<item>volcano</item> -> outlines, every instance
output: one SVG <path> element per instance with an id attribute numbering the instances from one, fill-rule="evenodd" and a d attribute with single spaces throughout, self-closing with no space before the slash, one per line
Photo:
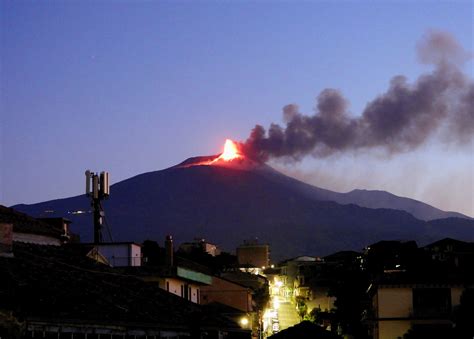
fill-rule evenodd
<path id="1" fill-rule="evenodd" d="M 273 261 L 302 254 L 324 255 L 341 250 L 360 250 L 365 246 L 380 240 L 401 239 L 417 240 L 421 244 L 449 237 L 470 241 L 474 240 L 474 221 L 460 214 L 440 211 L 426 204 L 410 199 L 398 197 L 386 192 L 357 190 L 347 193 L 338 193 L 312 186 L 282 174 L 269 166 L 252 160 L 240 153 L 237 145 L 227 143 L 224 152 L 218 155 L 190 158 L 175 166 L 162 170 L 141 174 L 112 185 L 110 198 L 103 203 L 108 223 L 115 241 L 142 241 L 149 239 L 161 242 L 167 234 L 172 234 L 176 243 L 189 241 L 197 237 L 206 239 L 231 252 L 245 240 L 258 238 L 260 242 L 270 244 Z M 89 200 L 83 195 L 29 205 L 15 205 L 15 209 L 33 216 L 61 216 L 73 220 L 73 231 L 80 234 L 82 241 L 91 241 L 93 237 L 92 215 Z"/>

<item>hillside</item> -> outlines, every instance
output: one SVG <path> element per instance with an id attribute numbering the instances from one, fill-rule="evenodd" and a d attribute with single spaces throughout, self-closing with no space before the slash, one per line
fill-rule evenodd
<path id="1" fill-rule="evenodd" d="M 345 195 L 311 186 L 286 176 L 264 165 L 257 166 L 246 161 L 240 161 L 234 164 L 196 165 L 198 157 L 168 169 L 142 174 L 112 185 L 110 199 L 104 202 L 105 212 L 115 240 L 141 241 L 148 239 L 163 240 L 166 234 L 172 234 L 177 244 L 198 237 L 202 237 L 220 245 L 226 250 L 233 251 L 243 240 L 257 238 L 271 245 L 272 258 L 285 258 L 301 254 L 323 255 L 343 249 L 359 250 L 366 245 L 382 239 L 414 239 L 423 243 L 439 239 L 446 236 L 474 241 L 474 224 L 472 220 L 453 218 L 433 224 L 418 219 L 406 211 L 382 208 L 371 209 L 353 204 L 341 204 L 330 200 L 336 200 Z M 92 237 L 92 220 L 88 199 L 82 195 L 30 205 L 16 205 L 16 209 L 34 216 L 65 216 L 74 222 L 73 229 L 81 235 L 83 241 L 90 241 Z M 87 213 L 77 214 L 79 210 Z"/>

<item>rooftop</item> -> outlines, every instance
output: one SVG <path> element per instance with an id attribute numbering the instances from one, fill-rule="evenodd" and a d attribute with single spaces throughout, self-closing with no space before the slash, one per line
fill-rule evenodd
<path id="1" fill-rule="evenodd" d="M 202 329 L 206 326 L 240 330 L 239 326 L 226 318 L 207 314 L 202 307 L 160 289 L 152 284 L 148 284 L 134 277 L 125 275 L 111 268 L 93 261 L 84 255 L 84 249 L 79 246 L 40 246 L 31 244 L 15 243 L 13 249 L 15 257 L 10 259 L 0 258 L 0 309 L 11 310 L 15 316 L 25 319 L 39 319 L 60 322 L 70 321 L 91 322 L 95 324 L 124 324 L 154 328 L 190 329 L 198 318 Z"/>
<path id="2" fill-rule="evenodd" d="M 16 233 L 25 233 L 42 235 L 46 235 L 58 238 L 62 235 L 63 232 L 62 229 L 54 227 L 46 222 L 39 220 L 10 208 L 0 205 L 0 222 L 5 223 L 13 224 L 13 231 Z"/>

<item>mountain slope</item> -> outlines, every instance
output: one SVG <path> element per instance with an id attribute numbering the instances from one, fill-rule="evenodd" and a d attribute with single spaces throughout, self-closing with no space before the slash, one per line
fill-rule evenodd
<path id="1" fill-rule="evenodd" d="M 397 209 L 406 211 L 419 219 L 428 221 L 431 220 L 445 218 L 470 218 L 460 213 L 443 211 L 427 204 L 410 198 L 400 197 L 385 191 L 371 190 L 363 190 L 357 189 L 344 194 L 341 197 L 334 200 L 340 203 L 355 203 L 359 206 L 373 208 L 386 208 Z"/>
<path id="2" fill-rule="evenodd" d="M 389 192 L 376 190 L 364 190 L 358 189 L 345 193 L 336 192 L 324 189 L 307 184 L 290 177 L 286 176 L 279 172 L 274 171 L 266 174 L 269 179 L 288 186 L 297 186 L 301 192 L 312 198 L 319 200 L 333 201 L 342 204 L 355 204 L 362 207 L 373 208 L 378 208 L 395 209 L 405 211 L 411 214 L 418 219 L 427 221 L 431 220 L 447 218 L 458 218 L 473 219 L 458 212 L 447 212 L 436 208 L 428 204 L 409 198 L 397 196 Z"/>
<path id="3" fill-rule="evenodd" d="M 104 202 L 107 218 L 116 240 L 141 241 L 148 239 L 163 240 L 166 234 L 172 234 L 177 244 L 198 237 L 203 237 L 222 246 L 227 250 L 232 250 L 245 239 L 259 238 L 263 242 L 268 242 L 271 246 L 273 258 L 286 258 L 303 253 L 322 255 L 343 249 L 359 250 L 368 244 L 383 239 L 413 239 L 423 242 L 434 241 L 446 236 L 474 241 L 474 223 L 468 220 L 457 228 L 449 227 L 458 223 L 458 219 L 454 218 L 447 221 L 448 226 L 434 227 L 404 211 L 385 209 L 370 209 L 351 204 L 344 205 L 329 201 L 323 201 L 325 196 L 335 193 L 314 187 L 285 176 L 266 166 L 257 166 L 242 161 L 231 166 L 227 164 L 209 166 L 192 164 L 197 160 L 189 160 L 179 165 L 165 170 L 142 174 L 112 185 L 110 199 Z M 73 220 L 74 229 L 86 240 L 92 240 L 92 217 L 90 213 L 72 214 L 73 210 L 90 211 L 89 202 L 85 195 L 30 205 L 16 205 L 16 209 L 35 216 L 44 215 L 44 211 L 55 211 L 47 214 L 65 216 Z"/>

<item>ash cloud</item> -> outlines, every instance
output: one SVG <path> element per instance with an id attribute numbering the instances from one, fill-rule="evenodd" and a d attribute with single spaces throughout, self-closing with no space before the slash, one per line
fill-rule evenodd
<path id="1" fill-rule="evenodd" d="M 307 155 L 321 157 L 340 152 L 354 151 L 359 149 L 380 148 L 391 154 L 413 150 L 423 144 L 430 137 L 440 130 L 445 132 L 444 142 L 466 143 L 473 139 L 474 131 L 474 83 L 459 69 L 472 55 L 465 51 L 451 35 L 445 32 L 431 31 L 426 34 L 416 47 L 420 62 L 435 66 L 433 71 L 422 75 L 411 85 L 404 76 L 396 76 L 391 79 L 388 90 L 368 103 L 361 115 L 353 118 L 348 110 L 348 102 L 337 89 L 325 89 L 318 95 L 314 115 L 306 115 L 300 112 L 297 105 L 291 104 L 283 107 L 283 118 L 285 125 L 271 124 L 267 132 L 260 124 L 254 127 L 249 137 L 242 145 L 244 153 L 257 160 L 266 161 L 270 158 L 281 157 L 298 160 Z"/>

